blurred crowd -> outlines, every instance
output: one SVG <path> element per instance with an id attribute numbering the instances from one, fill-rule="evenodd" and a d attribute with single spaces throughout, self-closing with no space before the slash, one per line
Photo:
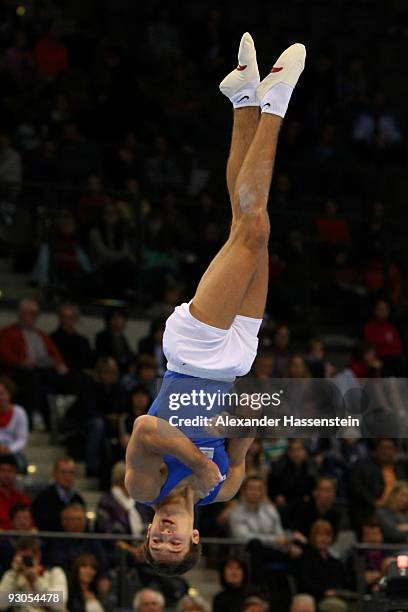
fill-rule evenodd
<path id="1" fill-rule="evenodd" d="M 135 417 L 146 413 L 158 390 L 157 383 L 165 368 L 162 341 L 165 319 L 152 319 L 150 333 L 134 346 L 126 333 L 127 311 L 114 306 L 107 309 L 104 328 L 97 333 L 92 343 L 78 331 L 80 313 L 77 304 L 66 302 L 59 305 L 57 329 L 48 335 L 39 324 L 40 307 L 34 299 L 22 299 L 14 322 L 0 331 L 0 529 L 33 532 L 33 539 L 2 538 L 0 542 L 0 592 L 16 581 L 30 580 L 36 567 L 50 584 L 67 584 L 72 611 L 92 600 L 99 610 L 114 607 L 124 557 L 129 591 L 151 587 L 161 592 L 168 605 L 179 605 L 183 594 L 191 598 L 191 587 L 186 580 L 155 576 L 144 560 L 143 541 L 151 516 L 151 509 L 130 499 L 124 486 L 125 452 Z M 195 520 L 202 536 L 239 539 L 239 547 L 208 547 L 208 562 L 215 565 L 222 559 L 220 573 L 223 589 L 212 602 L 216 612 L 232 605 L 241 610 L 264 610 L 277 598 L 271 610 L 288 610 L 294 593 L 306 596 L 295 601 L 295 610 L 314 610 L 315 601 L 320 610 L 354 610 L 358 585 L 353 546 L 357 541 L 373 546 L 364 556 L 365 591 L 375 598 L 394 552 L 375 548 L 382 543 L 408 544 L 408 451 L 405 438 L 399 438 L 407 420 L 404 408 L 406 364 L 402 338 L 390 318 L 390 303 L 381 298 L 360 331 L 360 341 L 342 364 L 331 362 L 322 338 L 312 337 L 304 344 L 293 338 L 290 326 L 283 324 L 261 329 L 260 350 L 249 376 L 261 386 L 270 379 L 305 381 L 305 386 L 317 379 L 357 389 L 372 381 L 381 381 L 384 373 L 389 383 L 375 405 L 376 439 L 357 428 L 344 430 L 341 438 L 315 436 L 304 438 L 281 436 L 255 440 L 247 456 L 247 476 L 236 498 L 227 503 L 201 507 Z M 27 474 L 26 448 L 30 430 L 52 431 L 67 451 L 54 465 L 53 483 L 35 482 Z M 86 476 L 94 478 L 101 493 L 95 516 L 88 514 L 83 492 L 76 487 L 77 463 L 85 464 Z M 52 397 L 72 397 L 64 412 L 57 412 Z M 86 533 L 116 534 L 113 540 L 86 539 Z M 36 531 L 62 532 L 62 537 L 36 539 Z M 246 596 L 253 607 L 242 607 Z M 76 535 L 64 541 L 63 532 Z M 208 609 L 189 606 L 179 610 Z M 34 565 L 24 563 L 32 556 Z"/>
<path id="2" fill-rule="evenodd" d="M 13 0 L 1 0 L 2 22 L 0 33 L 0 83 L 2 88 L 0 138 L 0 238 L 6 242 L 13 224 L 27 227 L 14 251 L 16 268 L 31 273 L 32 283 L 64 297 L 120 297 L 148 308 L 171 290 L 189 293 L 227 234 L 230 215 L 224 175 L 231 128 L 231 111 L 216 85 L 236 62 L 236 48 L 243 29 L 251 29 L 258 45 L 262 72 L 267 70 L 283 47 L 298 38 L 308 46 L 308 69 L 282 129 L 277 166 L 271 194 L 271 299 L 268 309 L 275 317 L 292 319 L 316 310 L 330 321 L 352 322 L 357 313 L 370 307 L 370 299 L 384 293 L 399 310 L 405 307 L 402 277 L 407 265 L 401 220 L 406 214 L 402 196 L 405 173 L 405 108 L 398 93 L 398 66 L 388 61 L 387 44 L 404 35 L 393 1 L 379 8 L 375 2 L 338 0 L 329 16 L 320 3 L 290 2 L 295 16 L 260 3 L 248 16 L 239 3 L 233 10 L 227 3 L 181 2 L 169 9 L 157 0 L 140 6 L 125 0 L 119 5 L 107 1 L 95 11 L 90 0 L 77 6 L 62 0 L 57 4 L 41 0 L 18 8 Z M 364 23 L 358 44 L 352 28 Z M 324 38 L 315 33 L 320 18 Z M 383 39 L 383 55 L 379 55 L 378 38 Z M 383 79 L 382 65 L 386 65 L 387 81 Z M 372 61 L 374 40 L 377 61 Z"/>

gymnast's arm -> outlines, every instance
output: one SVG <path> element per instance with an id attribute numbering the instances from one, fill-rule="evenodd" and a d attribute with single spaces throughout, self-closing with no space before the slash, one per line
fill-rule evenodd
<path id="1" fill-rule="evenodd" d="M 203 454 L 198 449 L 183 433 L 163 419 L 148 415 L 142 415 L 135 420 L 133 431 L 126 450 L 126 468 L 125 485 L 130 496 L 137 501 L 146 502 L 153 500 L 159 495 L 162 484 L 162 475 L 160 469 L 163 462 L 163 456 L 168 454 L 173 456 L 190 468 L 202 483 L 210 488 L 216 485 L 221 478 L 218 467 Z"/>
<path id="2" fill-rule="evenodd" d="M 248 450 L 255 438 L 234 438 L 229 440 L 227 451 L 229 459 L 229 466 L 226 479 L 221 487 L 219 493 L 213 502 L 223 502 L 228 501 L 234 497 L 239 490 L 245 477 L 245 461 Z"/>

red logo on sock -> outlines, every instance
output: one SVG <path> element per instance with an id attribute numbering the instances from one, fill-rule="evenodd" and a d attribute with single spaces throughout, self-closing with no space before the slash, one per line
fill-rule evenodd
<path id="1" fill-rule="evenodd" d="M 238 64 L 237 69 L 238 71 L 242 71 L 246 69 L 247 67 L 247 65 L 242 65 Z"/>
<path id="2" fill-rule="evenodd" d="M 274 67 L 271 69 L 271 73 L 281 72 L 279 71 L 283 70 L 283 67 Z"/>

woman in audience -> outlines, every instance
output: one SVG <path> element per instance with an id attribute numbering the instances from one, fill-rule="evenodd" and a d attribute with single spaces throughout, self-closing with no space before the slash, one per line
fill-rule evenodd
<path id="1" fill-rule="evenodd" d="M 97 531 L 111 533 L 132 534 L 136 536 L 140 536 L 144 530 L 144 524 L 141 516 L 136 508 L 136 504 L 129 496 L 124 484 L 126 467 L 124 462 L 119 462 L 114 465 L 111 475 L 111 490 L 103 496 L 99 502 L 97 513 Z"/>
<path id="2" fill-rule="evenodd" d="M 408 541 L 408 482 L 404 481 L 399 481 L 394 486 L 390 493 L 385 506 L 377 510 L 377 515 L 383 535 L 385 543 L 402 543 Z"/>
<path id="3" fill-rule="evenodd" d="M 15 388 L 14 384 L 9 378 L 1 377 L 0 380 L 0 454 L 12 454 L 16 460 L 18 468 L 20 472 L 25 472 L 26 466 L 26 460 L 22 452 L 27 443 L 28 437 L 28 419 L 26 413 L 22 407 L 12 403 L 12 398 L 15 392 Z"/>
<path id="4" fill-rule="evenodd" d="M 310 533 L 309 542 L 298 562 L 297 575 L 298 590 L 302 592 L 306 592 L 315 597 L 318 602 L 320 602 L 335 598 L 341 601 L 341 597 L 339 597 L 339 591 L 344 590 L 347 586 L 346 570 L 342 563 L 329 553 L 329 548 L 333 542 L 333 529 L 329 521 L 318 519 L 312 526 Z M 347 605 L 344 601 L 344 610 L 347 611 Z"/>
<path id="5" fill-rule="evenodd" d="M 106 608 L 102 602 L 102 596 L 98 588 L 98 576 L 99 566 L 96 557 L 86 552 L 75 559 L 69 579 L 69 591 L 68 608 L 70 612 L 105 612 Z"/>
<path id="6" fill-rule="evenodd" d="M 129 413 L 122 413 L 119 423 L 119 442 L 124 452 L 129 441 L 135 419 L 141 415 L 146 414 L 151 404 L 151 397 L 147 389 L 142 385 L 138 384 L 131 390 Z"/>
<path id="7" fill-rule="evenodd" d="M 220 569 L 220 581 L 223 589 L 214 596 L 213 601 L 213 612 L 223 612 L 226 610 L 238 610 L 246 596 L 247 588 L 247 568 L 243 561 L 237 558 L 228 558 L 222 565 Z"/>

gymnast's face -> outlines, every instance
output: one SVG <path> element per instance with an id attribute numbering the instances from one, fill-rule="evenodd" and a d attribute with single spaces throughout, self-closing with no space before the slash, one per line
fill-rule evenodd
<path id="1" fill-rule="evenodd" d="M 199 533 L 197 529 L 193 529 L 193 522 L 192 518 L 187 512 L 183 513 L 171 513 L 158 509 L 148 531 L 148 543 L 150 552 L 155 561 L 164 562 L 181 562 L 190 550 L 191 543 L 197 544 L 199 541 Z"/>

